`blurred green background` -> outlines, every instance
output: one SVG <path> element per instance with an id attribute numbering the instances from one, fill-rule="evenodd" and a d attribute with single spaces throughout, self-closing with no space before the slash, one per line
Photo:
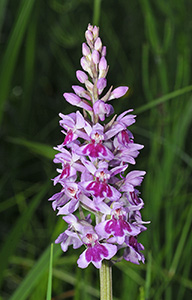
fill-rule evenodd
<path id="1" fill-rule="evenodd" d="M 47 199 L 60 188 L 53 187 L 50 179 L 56 176 L 55 166 L 52 162 L 55 153 L 52 147 L 62 142 L 63 137 L 58 126 L 58 112 L 69 113 L 74 109 L 62 97 L 63 92 L 71 92 L 71 84 L 78 84 L 74 72 L 80 68 L 81 46 L 88 23 L 96 22 L 100 27 L 100 34 L 103 44 L 107 46 L 107 60 L 110 67 L 108 75 L 108 85 L 127 85 L 131 88 L 128 98 L 120 99 L 113 103 L 117 113 L 133 107 L 138 116 L 136 124 L 131 127 L 136 142 L 143 143 L 145 147 L 138 158 L 135 168 L 148 171 L 141 189 L 146 208 L 142 209 L 143 220 L 151 220 L 148 230 L 140 235 L 139 240 L 145 247 L 146 264 L 138 266 L 124 261 L 113 266 L 113 281 L 114 299 L 158 300 L 162 299 L 171 300 L 191 299 L 192 291 L 192 230 L 192 190 L 191 186 L 192 152 L 192 76 L 191 72 L 192 26 L 192 2 L 187 0 L 123 0 L 119 1 L 61 0 L 38 1 L 34 0 L 0 0 L 0 120 L 1 124 L 0 137 L 1 176 L 0 181 L 0 238 L 1 242 L 0 255 L 0 299 L 22 300 L 27 299 L 41 300 L 46 298 L 50 250 L 50 244 L 66 227 L 62 219 L 56 216 Z M 71 249 L 64 255 L 58 245 L 54 247 L 53 260 L 53 283 L 52 296 L 54 300 L 69 299 L 99 299 L 99 282 L 98 271 L 91 266 L 84 270 L 78 269 L 76 261 L 81 251 Z"/>

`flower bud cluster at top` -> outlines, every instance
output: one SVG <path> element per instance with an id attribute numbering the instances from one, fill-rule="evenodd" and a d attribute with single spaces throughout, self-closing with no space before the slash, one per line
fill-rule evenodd
<path id="1" fill-rule="evenodd" d="M 137 236 L 146 229 L 142 220 L 140 211 L 144 204 L 136 187 L 141 184 L 145 172 L 136 170 L 128 172 L 124 175 L 128 168 L 129 164 L 135 165 L 135 159 L 144 145 L 134 143 L 133 134 L 126 128 L 135 122 L 135 115 L 131 114 L 132 110 L 128 110 L 119 115 L 115 115 L 107 124 L 100 125 L 99 121 L 103 121 L 114 112 L 112 105 L 107 102 L 121 97 L 126 94 L 128 87 L 122 86 L 114 89 L 111 87 L 103 96 L 103 92 L 107 85 L 106 77 L 108 70 L 106 58 L 106 49 L 99 36 L 99 27 L 90 25 L 85 33 L 86 43 L 82 43 L 82 57 L 80 62 L 83 70 L 77 70 L 76 75 L 78 80 L 84 87 L 77 85 L 72 86 L 74 93 L 64 93 L 64 98 L 71 104 L 83 109 L 83 116 L 79 111 L 66 115 L 60 113 L 60 125 L 63 129 L 62 132 L 65 136 L 63 143 L 54 148 L 58 151 L 53 161 L 57 164 L 61 164 L 61 168 L 57 169 L 58 175 L 53 180 L 55 184 L 61 184 L 61 191 L 51 197 L 53 209 L 58 211 L 57 215 L 63 215 L 63 220 L 68 223 L 68 228 L 56 239 L 55 243 L 61 243 L 61 247 L 64 252 L 68 250 L 68 246 L 72 245 L 75 250 L 83 245 L 85 249 L 80 256 L 77 262 L 80 268 L 86 268 L 91 261 L 96 268 L 100 268 L 103 259 L 111 260 L 114 256 L 117 261 L 123 258 L 134 263 L 144 262 L 144 255 L 139 251 L 144 249 L 143 245 L 137 241 Z"/>

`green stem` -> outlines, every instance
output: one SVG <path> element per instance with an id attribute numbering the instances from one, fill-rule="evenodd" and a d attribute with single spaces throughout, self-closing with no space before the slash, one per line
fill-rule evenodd
<path id="1" fill-rule="evenodd" d="M 94 4 L 93 19 L 93 25 L 97 25 L 98 27 L 99 23 L 100 13 L 101 0 L 94 0 Z"/>
<path id="2" fill-rule="evenodd" d="M 108 261 L 104 260 L 100 269 L 100 300 L 112 300 L 112 267 L 110 261 Z"/>

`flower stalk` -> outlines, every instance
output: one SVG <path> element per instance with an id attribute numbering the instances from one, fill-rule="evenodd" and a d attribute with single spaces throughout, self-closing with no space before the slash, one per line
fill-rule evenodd
<path id="1" fill-rule="evenodd" d="M 143 207 L 144 203 L 137 188 L 142 182 L 145 172 L 137 170 L 128 171 L 129 165 L 135 165 L 135 160 L 143 146 L 134 142 L 134 136 L 128 128 L 135 122 L 135 116 L 130 109 L 112 117 L 115 108 L 109 102 L 125 96 L 128 90 L 128 86 L 122 86 L 115 88 L 111 87 L 105 91 L 107 84 L 106 78 L 109 68 L 106 58 L 106 49 L 99 36 L 99 28 L 89 24 L 85 34 L 86 42 L 82 44 L 82 56 L 80 63 L 83 70 L 77 70 L 76 76 L 81 85 L 72 85 L 73 92 L 67 92 L 63 94 L 66 101 L 83 110 L 83 114 L 78 110 L 68 115 L 59 114 L 61 118 L 60 123 L 65 140 L 55 148 L 59 152 L 55 155 L 54 162 L 62 167 L 57 169 L 58 175 L 53 179 L 54 185 L 61 184 L 61 191 L 52 196 L 49 200 L 52 201 L 52 206 L 58 215 L 62 215 L 64 221 L 68 224 L 68 228 L 56 239 L 55 243 L 61 243 L 62 250 L 66 252 L 71 244 L 75 250 L 83 245 L 84 249 L 76 262 L 80 268 L 86 268 L 91 263 L 100 270 L 101 294 L 101 300 L 112 300 L 112 282 L 111 259 L 116 256 L 116 261 L 124 259 L 138 265 L 141 260 L 144 264 L 143 246 L 137 240 L 140 233 L 146 229 L 140 211 Z"/>
<path id="2" fill-rule="evenodd" d="M 100 270 L 99 269 L 100 275 L 100 300 L 112 300 L 112 266 L 110 262 L 110 261 L 103 260 Z"/>

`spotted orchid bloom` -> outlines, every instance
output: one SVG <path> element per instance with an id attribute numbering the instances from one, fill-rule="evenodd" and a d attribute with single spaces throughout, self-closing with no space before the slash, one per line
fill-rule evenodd
<path id="1" fill-rule="evenodd" d="M 103 239 L 103 237 L 99 238 L 99 237 L 96 233 L 93 232 L 87 233 L 86 234 L 82 239 L 83 243 L 87 246 L 87 248 L 80 256 L 77 262 L 79 267 L 84 268 L 86 268 L 91 261 L 96 268 L 100 268 L 102 260 L 105 259 L 109 260 L 110 259 L 116 254 L 117 250 L 117 246 L 111 243 L 99 243 L 100 239 Z"/>
<path id="2" fill-rule="evenodd" d="M 56 154 L 54 159 L 54 163 L 61 163 L 62 165 L 62 169 L 59 169 L 58 167 L 57 172 L 60 174 L 53 179 L 54 185 L 58 183 L 59 182 L 62 184 L 67 178 L 76 177 L 77 171 L 79 171 L 83 172 L 85 168 L 81 165 L 83 164 L 79 164 L 78 161 L 80 159 L 79 155 L 77 155 L 74 151 L 74 147 L 71 152 L 71 153 L 67 150 L 64 148 L 54 147 L 54 149 L 59 151 L 61 152 Z"/>
<path id="3" fill-rule="evenodd" d="M 144 250 L 144 246 L 137 241 L 140 233 L 146 230 L 145 224 L 149 222 L 143 222 L 140 211 L 145 206 L 136 187 L 141 185 L 145 172 L 137 170 L 129 171 L 129 165 L 136 165 L 136 159 L 143 146 L 134 142 L 134 137 L 129 128 L 135 121 L 136 115 L 132 114 L 132 109 L 127 110 L 119 115 L 112 116 L 114 109 L 111 103 L 126 95 L 128 87 L 124 86 L 107 88 L 107 75 L 109 67 L 106 58 L 106 49 L 99 36 L 99 28 L 89 24 L 85 34 L 86 42 L 82 44 L 82 56 L 80 63 L 83 70 L 76 70 L 76 77 L 80 83 L 72 86 L 73 92 L 63 94 L 65 100 L 74 106 L 83 109 L 66 115 L 60 113 L 60 125 L 65 136 L 64 141 L 55 148 L 58 152 L 55 156 L 54 163 L 62 165 L 57 169 L 58 175 L 53 179 L 54 185 L 61 185 L 61 191 L 52 196 L 49 200 L 52 201 L 52 206 L 68 225 L 67 229 L 54 241 L 61 244 L 62 249 L 65 253 L 70 245 L 75 249 L 85 247 L 77 261 L 79 268 L 86 268 L 91 262 L 96 268 L 100 268 L 103 260 L 117 261 L 123 258 L 128 261 L 137 264 L 144 261 L 144 256 L 140 251 Z"/>
<path id="4" fill-rule="evenodd" d="M 129 246 L 125 248 L 123 258 L 124 256 L 124 259 L 131 262 L 135 264 L 139 264 L 139 261 L 145 262 L 144 254 L 139 251 L 144 250 L 144 248 L 142 244 L 137 242 L 137 239 L 133 236 L 131 236 L 126 238 L 126 245 Z"/>
<path id="5" fill-rule="evenodd" d="M 76 113 L 72 113 L 68 115 L 65 115 L 61 113 L 58 115 L 63 119 L 58 123 L 66 130 L 62 130 L 62 134 L 63 133 L 66 135 L 63 143 L 60 147 L 62 148 L 62 147 L 67 145 L 77 139 L 78 137 L 87 138 L 86 132 L 85 134 L 83 130 L 80 130 L 85 127 L 87 123 L 84 118 L 78 110 Z"/>
<path id="6" fill-rule="evenodd" d="M 93 201 L 95 201 L 95 203 L 99 203 L 104 200 L 112 201 L 116 201 L 120 198 L 121 194 L 117 189 L 113 186 L 109 184 L 110 178 L 116 174 L 121 172 L 125 170 L 127 166 L 121 166 L 117 168 L 114 168 L 109 171 L 108 169 L 108 165 L 106 162 L 102 162 L 102 161 L 98 164 L 98 168 L 97 168 L 90 162 L 85 162 L 85 160 L 84 159 L 84 163 L 87 168 L 87 170 L 91 172 L 93 176 L 92 180 L 82 182 L 81 185 L 84 188 L 85 192 L 90 193 L 93 197 Z"/>
<path id="7" fill-rule="evenodd" d="M 89 226 L 90 226 L 91 223 L 90 214 L 81 222 L 77 217 L 72 214 L 70 214 L 62 218 L 67 224 L 68 222 L 68 229 L 64 231 L 66 232 L 61 233 L 57 239 L 56 239 L 55 243 L 61 243 L 61 247 L 64 252 L 65 252 L 68 250 L 68 246 L 73 244 L 73 248 L 76 249 L 82 246 L 84 244 L 83 243 L 79 237 L 81 234 L 82 228 Z"/>
<path id="8" fill-rule="evenodd" d="M 120 245 L 124 243 L 126 236 L 130 235 L 135 236 L 139 234 L 140 230 L 137 226 L 132 224 L 128 222 L 128 215 L 124 208 L 123 207 L 119 207 L 112 210 L 111 215 L 111 219 L 107 220 L 96 225 L 95 229 L 97 233 L 98 233 L 105 238 L 110 240 L 110 236 L 111 238 L 112 236 L 111 241 L 115 241 L 116 243 Z"/>
<path id="9" fill-rule="evenodd" d="M 80 147 L 80 151 L 79 154 L 89 156 L 91 160 L 95 160 L 97 158 L 109 160 L 111 160 L 114 156 L 110 150 L 103 144 L 104 139 L 105 141 L 104 127 L 100 124 L 98 123 L 94 125 L 93 126 L 92 128 L 88 126 L 84 129 L 87 131 L 89 138 L 89 143 Z"/>

